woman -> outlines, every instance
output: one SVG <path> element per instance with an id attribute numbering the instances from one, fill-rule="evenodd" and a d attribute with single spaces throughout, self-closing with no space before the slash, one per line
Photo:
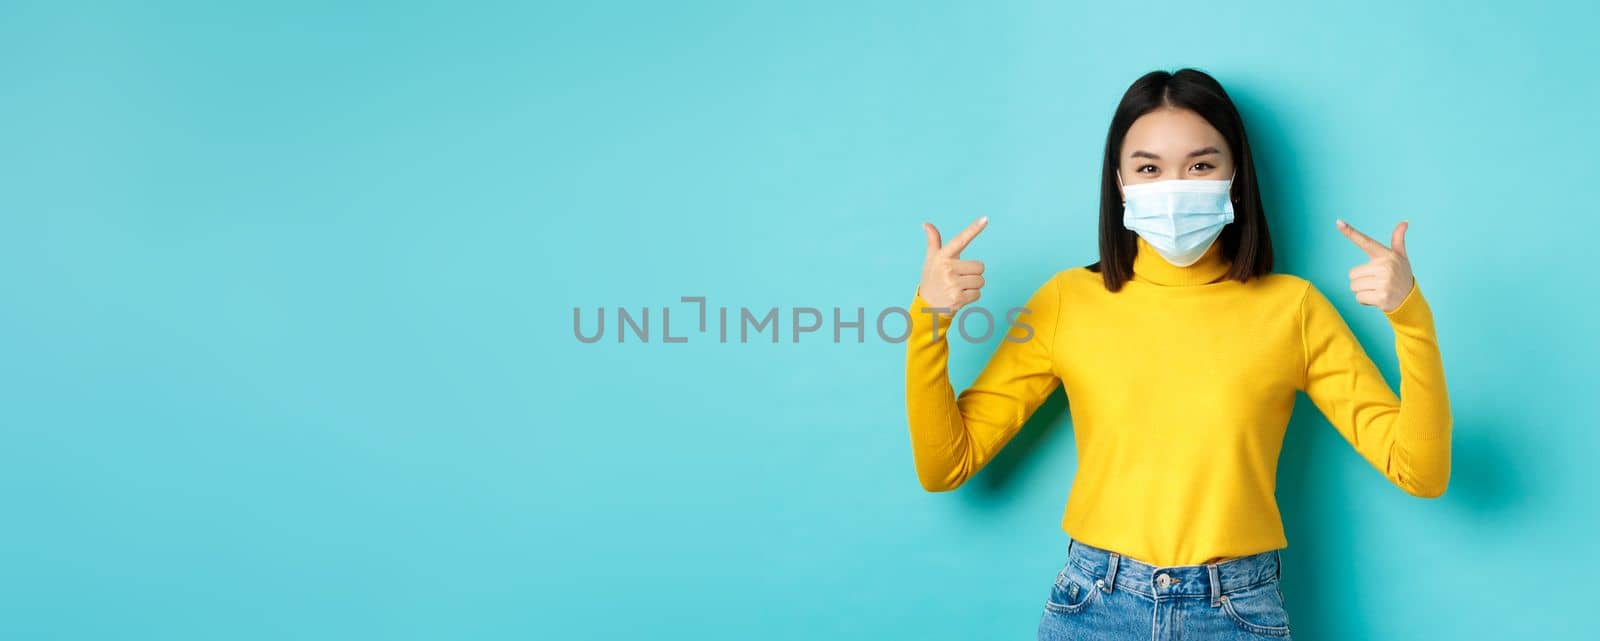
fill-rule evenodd
<path id="1" fill-rule="evenodd" d="M 990 462 L 1059 383 L 1068 397 L 1080 460 L 1061 525 L 1069 535 L 1066 559 L 1045 602 L 1038 639 L 1288 638 L 1291 632 L 1279 584 L 1280 549 L 1287 545 L 1274 496 L 1277 461 L 1297 390 L 1303 390 L 1346 440 L 1393 483 L 1416 497 L 1438 497 L 1445 491 L 1450 471 L 1451 416 L 1431 312 L 1412 275 L 1401 222 L 1387 247 L 1338 220 L 1335 226 L 1365 254 L 1366 262 L 1348 273 L 1356 302 L 1381 309 L 1395 331 L 1402 382 L 1398 398 L 1328 299 L 1305 279 L 1272 272 L 1273 252 L 1251 152 L 1240 116 L 1222 87 L 1205 72 L 1188 69 L 1146 74 L 1129 88 L 1113 116 L 1104 152 L 1098 263 L 1057 272 L 1032 295 L 1017 323 L 971 386 L 957 397 L 948 380 L 946 331 L 962 307 L 979 300 L 984 266 L 960 254 L 988 222 L 979 220 L 946 244 L 930 224 L 924 271 L 912 308 L 914 332 L 908 342 L 907 403 L 916 470 L 927 491 L 952 491 Z"/>

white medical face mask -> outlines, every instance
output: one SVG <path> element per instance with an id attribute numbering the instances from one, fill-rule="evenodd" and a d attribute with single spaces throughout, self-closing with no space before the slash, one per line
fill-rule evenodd
<path id="1" fill-rule="evenodd" d="M 1122 186 L 1124 197 L 1124 226 L 1138 234 L 1171 264 L 1182 267 L 1194 264 L 1215 241 L 1224 226 L 1235 219 L 1230 193 L 1233 177 L 1226 180 L 1202 180 L 1172 179 Z"/>

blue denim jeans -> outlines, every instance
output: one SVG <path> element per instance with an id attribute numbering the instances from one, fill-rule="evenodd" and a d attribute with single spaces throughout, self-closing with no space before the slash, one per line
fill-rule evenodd
<path id="1" fill-rule="evenodd" d="M 1216 563 L 1161 567 L 1069 539 L 1067 561 L 1058 574 L 1045 603 L 1037 634 L 1038 641 L 1082 640 L 1087 641 L 1146 640 L 1150 641 L 1291 639 L 1289 622 L 1279 584 L 1281 559 L 1278 549 Z"/>

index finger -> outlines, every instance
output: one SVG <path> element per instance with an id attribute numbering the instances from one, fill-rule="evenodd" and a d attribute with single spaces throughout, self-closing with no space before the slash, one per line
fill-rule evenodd
<path id="1" fill-rule="evenodd" d="M 1382 255 L 1388 251 L 1385 246 L 1357 230 L 1342 219 L 1337 219 L 1336 224 L 1342 233 L 1367 253 L 1369 257 L 1376 258 Z"/>
<path id="2" fill-rule="evenodd" d="M 958 257 L 967 246 L 986 226 L 988 220 L 988 216 L 983 216 L 967 227 L 949 242 L 944 245 L 943 250 L 947 256 Z"/>

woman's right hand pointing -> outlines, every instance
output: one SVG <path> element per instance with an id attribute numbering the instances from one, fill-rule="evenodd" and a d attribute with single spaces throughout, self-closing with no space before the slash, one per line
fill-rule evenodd
<path id="1" fill-rule="evenodd" d="M 975 221 L 947 244 L 942 244 L 939 231 L 929 223 L 923 223 L 928 243 L 919 291 L 920 296 L 932 307 L 947 308 L 952 314 L 962 307 L 979 299 L 984 280 L 982 276 L 984 268 L 980 261 L 960 259 L 960 254 L 985 227 L 988 219 L 984 216 Z"/>

